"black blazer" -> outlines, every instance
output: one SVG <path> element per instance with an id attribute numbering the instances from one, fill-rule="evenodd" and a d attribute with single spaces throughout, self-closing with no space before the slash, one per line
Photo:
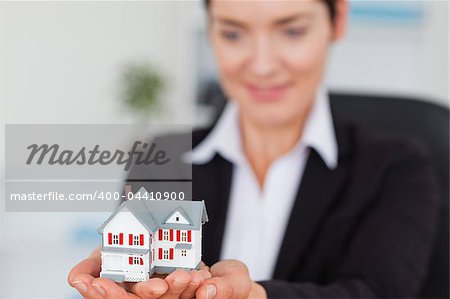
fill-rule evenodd
<path id="1" fill-rule="evenodd" d="M 338 146 L 338 167 L 334 170 L 329 170 L 314 149 L 310 154 L 281 247 L 272 280 L 260 282 L 265 288 L 271 298 L 401 298 L 417 296 L 425 276 L 431 254 L 438 208 L 438 192 L 433 172 L 425 150 L 417 144 L 405 138 L 386 134 L 348 122 L 333 115 Z M 203 238 L 203 259 L 209 266 L 219 260 L 227 212 L 233 166 L 217 154 L 212 161 L 204 165 L 194 165 L 192 170 L 193 178 L 193 198 L 205 200 L 210 220 L 204 227 Z M 203 140 L 211 130 L 194 131 L 193 138 L 194 146 Z"/>

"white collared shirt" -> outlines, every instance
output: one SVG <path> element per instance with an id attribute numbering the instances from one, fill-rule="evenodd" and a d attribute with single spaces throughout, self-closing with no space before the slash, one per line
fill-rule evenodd
<path id="1" fill-rule="evenodd" d="M 217 152 L 224 158 L 233 164 L 233 175 L 224 237 L 221 250 L 221 259 L 238 259 L 246 264 L 253 280 L 258 281 L 271 279 L 288 222 L 309 153 L 311 148 L 317 151 L 328 167 L 333 170 L 337 165 L 337 146 L 328 97 L 324 89 L 319 89 L 311 111 L 306 121 L 302 137 L 294 148 L 286 154 L 276 159 L 270 166 L 267 172 L 264 185 L 261 190 L 255 175 L 246 158 L 242 147 L 238 116 L 238 107 L 233 101 L 228 104 L 216 125 L 208 136 L 197 146 L 193 150 L 191 158 L 193 164 L 207 164 Z"/>

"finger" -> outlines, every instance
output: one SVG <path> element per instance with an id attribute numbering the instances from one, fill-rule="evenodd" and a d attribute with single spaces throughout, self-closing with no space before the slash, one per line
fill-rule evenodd
<path id="1" fill-rule="evenodd" d="M 100 273 L 101 269 L 101 259 L 98 257 L 91 257 L 89 258 L 84 260 L 77 264 L 71 271 L 68 276 L 68 281 L 71 286 L 74 280 L 78 280 L 78 277 L 82 274 L 86 274 L 93 277 L 98 277 Z"/>
<path id="2" fill-rule="evenodd" d="M 224 299 L 233 298 L 235 292 L 234 291 L 231 281 L 225 278 L 219 277 L 214 277 L 207 280 L 197 289 L 196 294 L 196 298 L 201 299 L 208 299 L 219 298 Z"/>
<path id="3" fill-rule="evenodd" d="M 190 299 L 195 297 L 195 293 L 200 285 L 207 279 L 211 278 L 212 276 L 210 272 L 208 271 L 202 270 L 198 270 L 200 271 L 192 271 L 190 272 L 191 278 L 189 283 L 185 290 L 181 293 L 180 298 L 183 299 Z"/>
<path id="4" fill-rule="evenodd" d="M 102 295 L 94 288 L 91 284 L 94 279 L 95 278 L 90 275 L 86 274 L 79 274 L 75 279 L 70 282 L 70 285 L 76 289 L 77 289 L 80 294 L 86 299 L 103 299 Z"/>
<path id="5" fill-rule="evenodd" d="M 201 260 L 199 267 L 200 270 L 204 270 L 209 271 L 209 267 L 202 261 Z"/>
<path id="6" fill-rule="evenodd" d="M 210 271 L 213 277 L 218 277 L 222 278 L 226 283 L 225 289 L 226 288 L 231 285 L 233 296 L 240 298 L 247 298 L 250 291 L 251 283 L 247 266 L 239 260 L 225 260 L 217 263 L 213 265 L 210 269 Z M 218 294 L 221 292 L 221 285 L 216 285 Z"/>
<path id="7" fill-rule="evenodd" d="M 250 281 L 248 269 L 245 264 L 237 260 L 224 260 L 213 265 L 210 269 L 213 278 L 206 280 L 196 293 L 199 298 L 213 298 L 212 295 L 216 293 L 217 298 L 228 298 L 233 297 L 242 298 L 246 298 L 250 291 Z"/>
<path id="8" fill-rule="evenodd" d="M 129 293 L 120 285 L 116 283 L 111 280 L 103 278 L 97 278 L 92 280 L 91 285 L 94 290 L 99 294 L 101 299 L 140 299 L 139 297 L 131 293 Z"/>
<path id="9" fill-rule="evenodd" d="M 191 278 L 190 273 L 184 270 L 176 270 L 176 271 L 167 276 L 165 280 L 166 281 L 168 285 L 168 289 L 166 293 L 162 296 L 161 295 L 161 299 L 178 299 L 181 293 L 185 290 L 189 283 Z"/>
<path id="10" fill-rule="evenodd" d="M 98 293 L 91 288 L 91 283 L 94 278 L 99 276 L 101 264 L 100 258 L 92 257 L 82 261 L 73 268 L 69 274 L 67 279 L 69 284 L 76 289 L 85 298 L 100 298 Z"/>
<path id="11" fill-rule="evenodd" d="M 213 277 L 219 276 L 220 277 L 230 277 L 230 278 L 234 277 L 247 276 L 248 278 L 249 274 L 248 269 L 245 264 L 238 260 L 229 259 L 231 260 L 226 260 L 220 261 L 214 264 L 210 269 L 210 271 Z"/>
<path id="12" fill-rule="evenodd" d="M 157 278 L 151 278 L 149 280 L 131 285 L 130 291 L 138 296 L 143 299 L 151 299 L 158 298 L 165 293 L 168 289 L 168 284 L 163 279 Z"/>

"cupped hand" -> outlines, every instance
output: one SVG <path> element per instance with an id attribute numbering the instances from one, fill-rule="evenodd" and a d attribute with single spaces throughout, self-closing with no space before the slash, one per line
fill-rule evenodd
<path id="1" fill-rule="evenodd" d="M 209 271 L 211 272 L 212 278 L 205 280 L 201 286 L 196 290 L 196 298 L 201 299 L 249 299 L 247 298 L 262 299 L 267 298 L 267 294 L 264 288 L 260 285 L 252 281 L 249 275 L 248 269 L 245 264 L 237 260 L 225 260 L 217 263 L 212 266 Z"/>
<path id="2" fill-rule="evenodd" d="M 116 283 L 111 280 L 99 277 L 101 269 L 101 257 L 100 252 L 97 248 L 90 257 L 82 261 L 73 268 L 69 274 L 68 279 L 69 284 L 80 292 L 83 298 L 90 299 L 179 299 L 190 299 L 194 297 L 198 287 L 207 279 L 212 277 L 204 263 L 199 271 L 190 271 L 178 270 L 168 275 L 165 279 L 157 278 L 152 278 L 146 281 L 137 283 Z"/>

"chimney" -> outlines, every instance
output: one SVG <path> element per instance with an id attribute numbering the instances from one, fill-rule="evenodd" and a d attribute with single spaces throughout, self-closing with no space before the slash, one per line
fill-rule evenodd
<path id="1" fill-rule="evenodd" d="M 132 193 L 132 186 L 130 184 L 126 184 L 125 187 L 125 196 L 126 200 L 129 200 L 130 197 L 132 197 L 132 194 L 129 193 Z"/>

